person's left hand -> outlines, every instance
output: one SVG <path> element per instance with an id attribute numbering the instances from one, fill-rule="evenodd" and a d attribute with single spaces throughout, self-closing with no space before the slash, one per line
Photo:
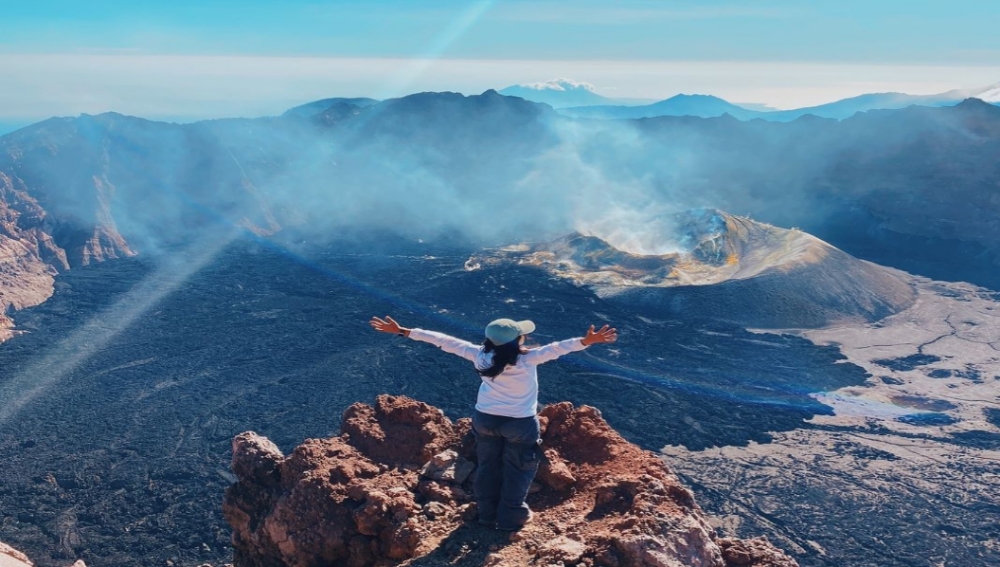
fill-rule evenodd
<path id="1" fill-rule="evenodd" d="M 605 325 L 599 330 L 595 332 L 595 328 L 592 324 L 583 340 L 583 344 L 588 346 L 592 344 L 609 343 L 614 343 L 617 339 L 617 330 L 606 325 Z"/>
<path id="2" fill-rule="evenodd" d="M 387 315 L 382 319 L 376 316 L 371 319 L 369 323 L 371 327 L 380 332 L 395 334 L 402 334 L 406 330 L 403 328 L 393 319 Z"/>

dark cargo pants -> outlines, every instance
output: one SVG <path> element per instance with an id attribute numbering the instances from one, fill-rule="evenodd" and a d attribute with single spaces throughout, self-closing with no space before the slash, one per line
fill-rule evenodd
<path id="1" fill-rule="evenodd" d="M 491 415 L 474 410 L 472 424 L 476 439 L 478 466 L 474 487 L 479 513 L 479 522 L 489 524 L 495 522 L 500 529 L 517 529 L 527 521 L 530 511 L 524 501 L 538 468 L 540 456 L 540 426 L 537 416 L 519 418 Z"/>

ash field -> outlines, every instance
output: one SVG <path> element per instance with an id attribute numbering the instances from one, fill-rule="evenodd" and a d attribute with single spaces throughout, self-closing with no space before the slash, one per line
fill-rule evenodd
<path id="1" fill-rule="evenodd" d="M 541 402 L 568 400 L 600 407 L 612 425 L 647 449 L 681 442 L 692 449 L 769 440 L 772 432 L 799 428 L 804 418 L 830 411 L 807 394 L 863 383 L 864 371 L 843 363 L 839 351 L 790 336 L 758 336 L 734 326 L 710 322 L 646 319 L 530 267 L 466 271 L 467 250 L 439 250 L 421 244 L 382 254 L 330 252 L 306 262 L 258 244 L 237 243 L 221 252 L 210 266 L 190 278 L 141 320 L 108 337 L 108 344 L 92 344 L 88 335 L 74 340 L 74 329 L 92 317 L 113 328 L 121 321 L 115 302 L 128 302 L 129 289 L 158 271 L 136 258 L 69 272 L 48 303 L 19 314 L 20 327 L 30 332 L 0 346 L 0 364 L 35 376 L 60 371 L 69 352 L 83 359 L 4 425 L 0 446 L 9 460 L 2 472 L 2 503 L 4 534 L 44 565 L 75 556 L 99 564 L 135 565 L 166 561 L 221 561 L 228 557 L 229 531 L 221 518 L 220 497 L 227 484 L 230 438 L 252 428 L 289 450 L 305 438 L 335 434 L 341 412 L 352 403 L 384 393 L 418 395 L 455 418 L 469 415 L 480 380 L 461 361 L 427 346 L 377 335 L 366 324 L 371 314 L 389 310 L 407 324 L 437 329 L 476 339 L 479 323 L 503 314 L 535 318 L 539 328 L 534 340 L 543 342 L 580 334 L 588 323 L 615 323 L 627 348 L 596 350 L 544 368 Z"/>

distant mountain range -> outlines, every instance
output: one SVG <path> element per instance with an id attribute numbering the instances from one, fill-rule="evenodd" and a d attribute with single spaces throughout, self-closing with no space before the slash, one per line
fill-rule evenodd
<path id="1" fill-rule="evenodd" d="M 862 95 L 818 106 L 761 114 L 760 118 L 783 121 L 793 120 L 801 116 L 809 114 L 825 118 L 845 119 L 857 113 L 871 110 L 898 109 L 914 105 L 935 107 L 952 106 L 970 98 L 976 98 L 992 104 L 1000 103 L 1000 82 L 986 87 L 975 89 L 959 89 L 933 95 L 912 95 L 901 93 L 878 93 Z"/>
<path id="2" fill-rule="evenodd" d="M 973 89 L 957 89 L 934 95 L 912 95 L 901 93 L 874 93 L 861 95 L 821 105 L 788 110 L 762 110 L 759 105 L 741 106 L 712 95 L 694 94 L 679 94 L 661 101 L 649 103 L 636 99 L 612 99 L 596 93 L 592 85 L 567 79 L 556 79 L 548 82 L 511 86 L 500 90 L 499 94 L 549 105 L 563 115 L 575 118 L 613 120 L 652 118 L 664 116 L 685 116 L 712 118 L 728 115 L 740 120 L 759 119 L 776 122 L 787 122 L 809 115 L 821 118 L 843 120 L 859 112 L 905 108 L 912 105 L 934 107 L 953 106 L 969 98 L 975 98 L 994 105 L 1000 104 L 1000 83 Z M 330 98 L 308 103 L 288 110 L 283 115 L 309 118 L 322 115 L 327 122 L 340 120 L 359 109 L 371 106 L 380 101 L 368 98 Z"/>
<path id="3" fill-rule="evenodd" d="M 870 93 L 816 106 L 785 110 L 770 110 L 765 104 L 733 103 L 712 95 L 696 94 L 679 94 L 661 101 L 632 98 L 611 98 L 598 94 L 591 84 L 567 79 L 556 79 L 546 82 L 510 86 L 499 90 L 500 94 L 549 105 L 563 115 L 578 118 L 605 119 L 635 119 L 665 116 L 690 116 L 709 118 L 729 115 L 740 120 L 760 119 L 781 122 L 791 121 L 807 114 L 823 118 L 844 119 L 858 112 L 885 109 L 898 109 L 913 105 L 938 107 L 955 105 L 968 98 L 976 98 L 995 105 L 1000 105 L 1000 83 L 973 89 L 957 89 L 934 95 L 911 95 L 903 93 Z M 340 120 L 357 110 L 378 104 L 380 100 L 364 97 L 335 97 L 313 101 L 291 108 L 283 113 L 284 117 L 312 118 L 324 114 L 327 122 Z M 30 120 L 0 120 L 0 136 L 30 125 Z"/>
<path id="4" fill-rule="evenodd" d="M 564 115 L 580 118 L 611 119 L 633 119 L 663 116 L 693 116 L 705 118 L 721 116 L 727 114 L 741 120 L 761 119 L 771 121 L 791 121 L 807 114 L 823 118 L 845 119 L 859 112 L 883 109 L 898 109 L 913 105 L 930 106 L 951 106 L 969 98 L 976 98 L 992 104 L 1000 103 L 1000 83 L 977 89 L 958 89 L 934 95 L 912 95 L 901 93 L 872 93 L 815 106 L 797 109 L 769 111 L 744 107 L 710 95 L 682 94 L 651 104 L 623 104 L 597 94 L 591 85 L 562 79 L 544 83 L 508 87 L 500 91 L 504 95 L 520 97 L 530 101 L 548 104 Z"/>
<path id="5" fill-rule="evenodd" d="M 52 274 L 96 261 L 148 253 L 182 242 L 211 240 L 206 231 L 239 227 L 250 233 L 316 243 L 327 236 L 366 228 L 396 230 L 410 238 L 454 235 L 494 242 L 538 238 L 575 229 L 578 222 L 616 218 L 614 229 L 643 231 L 648 215 L 666 207 L 716 207 L 784 227 L 798 227 L 858 257 L 940 279 L 968 281 L 1000 290 L 1000 230 L 996 188 L 1000 185 L 1000 108 L 972 98 L 952 107 L 869 111 L 843 120 L 805 119 L 782 123 L 734 118 L 656 117 L 643 120 L 575 120 L 543 105 L 489 91 L 472 97 L 454 93 L 422 93 L 362 106 L 338 99 L 278 117 L 171 124 L 114 114 L 51 119 L 0 137 L 0 219 L 0 251 L 16 265 L 8 270 L 23 292 L 4 294 L 0 307 L 17 309 L 40 302 L 52 292 Z M 687 97 L 674 102 L 727 104 L 719 99 Z"/>

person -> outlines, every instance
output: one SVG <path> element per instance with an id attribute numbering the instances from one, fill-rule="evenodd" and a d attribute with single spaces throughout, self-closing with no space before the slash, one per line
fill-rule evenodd
<path id="1" fill-rule="evenodd" d="M 472 419 L 479 468 L 473 484 L 480 524 L 508 531 L 517 531 L 531 519 L 531 510 L 524 501 L 537 470 L 540 457 L 540 426 L 537 414 L 537 395 L 538 391 L 537 366 L 573 352 L 581 351 L 593 344 L 610 343 L 617 341 L 617 330 L 606 325 L 596 332 L 592 324 L 584 336 L 561 341 L 535 348 L 524 348 L 525 337 L 535 330 L 535 324 L 527 320 L 496 319 L 486 326 L 484 343 L 478 345 L 442 333 L 414 328 L 402 328 L 391 316 L 371 318 L 370 324 L 375 330 L 429 343 L 472 362 L 481 378 L 481 382 Z"/>

